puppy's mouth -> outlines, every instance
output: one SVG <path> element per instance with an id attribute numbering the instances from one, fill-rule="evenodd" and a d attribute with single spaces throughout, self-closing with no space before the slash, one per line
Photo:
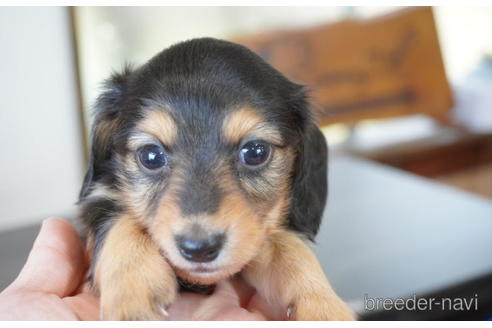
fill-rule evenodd
<path id="1" fill-rule="evenodd" d="M 220 268 L 211 268 L 203 266 L 199 266 L 190 270 L 187 270 L 191 273 L 203 274 L 210 273 L 216 273 L 220 271 Z"/>
<path id="2" fill-rule="evenodd" d="M 210 262 L 212 263 L 187 263 L 191 265 L 181 266 L 176 266 L 177 269 L 182 272 L 185 272 L 190 275 L 201 277 L 199 276 L 209 277 L 215 275 L 221 275 L 222 272 L 225 271 L 226 267 Z"/>
<path id="3" fill-rule="evenodd" d="M 176 274 L 181 278 L 186 281 L 203 284 L 213 284 L 223 279 L 228 276 L 228 271 L 225 267 L 221 267 L 208 265 L 196 264 L 198 265 L 186 266 L 188 267 L 174 266 Z"/>

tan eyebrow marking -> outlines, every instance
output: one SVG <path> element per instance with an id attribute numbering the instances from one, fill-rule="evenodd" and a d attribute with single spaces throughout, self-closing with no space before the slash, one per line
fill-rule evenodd
<path id="1" fill-rule="evenodd" d="M 169 113 L 162 109 L 158 108 L 154 109 L 151 109 L 137 125 L 137 128 L 143 132 L 150 134 L 160 139 L 163 144 L 168 145 L 172 144 L 175 140 L 177 135 L 177 127 L 173 119 Z"/>
<path id="2" fill-rule="evenodd" d="M 246 135 L 253 135 L 264 139 L 270 142 L 280 144 L 282 140 L 280 133 L 276 127 L 266 122 L 260 113 L 255 109 L 248 107 L 243 107 L 227 115 L 223 122 L 222 128 L 222 132 L 226 139 L 231 143 L 237 143 L 243 139 Z"/>

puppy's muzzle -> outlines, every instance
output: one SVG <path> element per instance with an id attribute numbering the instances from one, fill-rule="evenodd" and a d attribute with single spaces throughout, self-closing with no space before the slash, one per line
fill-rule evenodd
<path id="1" fill-rule="evenodd" d="M 175 238 L 180 254 L 188 261 L 201 263 L 214 261 L 217 258 L 223 246 L 225 237 L 223 233 L 217 233 L 203 236 L 203 234 L 199 235 L 189 234 L 191 235 L 180 235 Z"/>

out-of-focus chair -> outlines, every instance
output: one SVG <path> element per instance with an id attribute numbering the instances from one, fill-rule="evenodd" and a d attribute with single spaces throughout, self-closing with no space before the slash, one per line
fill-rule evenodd
<path id="1" fill-rule="evenodd" d="M 421 7 L 416 9 L 405 9 L 373 19 L 363 20 L 348 20 L 304 29 L 273 32 L 236 39 L 241 43 L 249 47 L 294 81 L 308 85 L 312 92 L 312 99 L 321 124 L 337 122 L 356 122 L 363 119 L 371 119 L 423 113 L 446 122 L 449 111 L 453 104 L 450 88 L 447 82 L 431 7 Z"/>

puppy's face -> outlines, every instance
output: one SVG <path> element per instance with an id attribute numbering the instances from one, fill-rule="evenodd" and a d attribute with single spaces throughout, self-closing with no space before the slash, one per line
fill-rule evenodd
<path id="1" fill-rule="evenodd" d="M 292 170 L 294 149 L 283 140 L 279 127 L 265 118 L 260 110 L 248 105 L 209 109 L 207 121 L 183 114 L 181 110 L 169 104 L 152 104 L 143 109 L 142 117 L 128 135 L 126 153 L 118 158 L 125 207 L 140 220 L 184 279 L 205 283 L 213 282 L 238 271 L 255 255 L 267 235 L 279 227 L 288 209 L 290 174 Z"/>
<path id="2" fill-rule="evenodd" d="M 287 80 L 256 56 L 240 46 L 212 39 L 199 39 L 179 44 L 165 51 L 137 70 L 114 77 L 110 89 L 99 99 L 99 107 L 104 107 L 97 118 L 94 131 L 92 172 L 88 173 L 81 199 L 88 199 L 104 194 L 115 201 L 119 210 L 137 220 L 160 247 L 179 275 L 186 280 L 204 284 L 213 283 L 237 272 L 255 256 L 269 235 L 279 229 L 291 228 L 309 236 L 317 231 L 326 191 L 326 181 L 320 181 L 321 187 L 305 185 L 317 178 L 326 179 L 326 149 L 318 130 L 310 123 L 302 89 Z M 315 137 L 310 143 L 318 146 L 311 150 L 324 158 L 314 169 L 312 178 L 298 173 L 306 168 L 306 140 Z M 308 188 L 320 194 L 309 199 Z M 304 207 L 296 205 L 296 198 L 302 199 Z M 323 169 L 321 176 L 315 173 Z"/>

